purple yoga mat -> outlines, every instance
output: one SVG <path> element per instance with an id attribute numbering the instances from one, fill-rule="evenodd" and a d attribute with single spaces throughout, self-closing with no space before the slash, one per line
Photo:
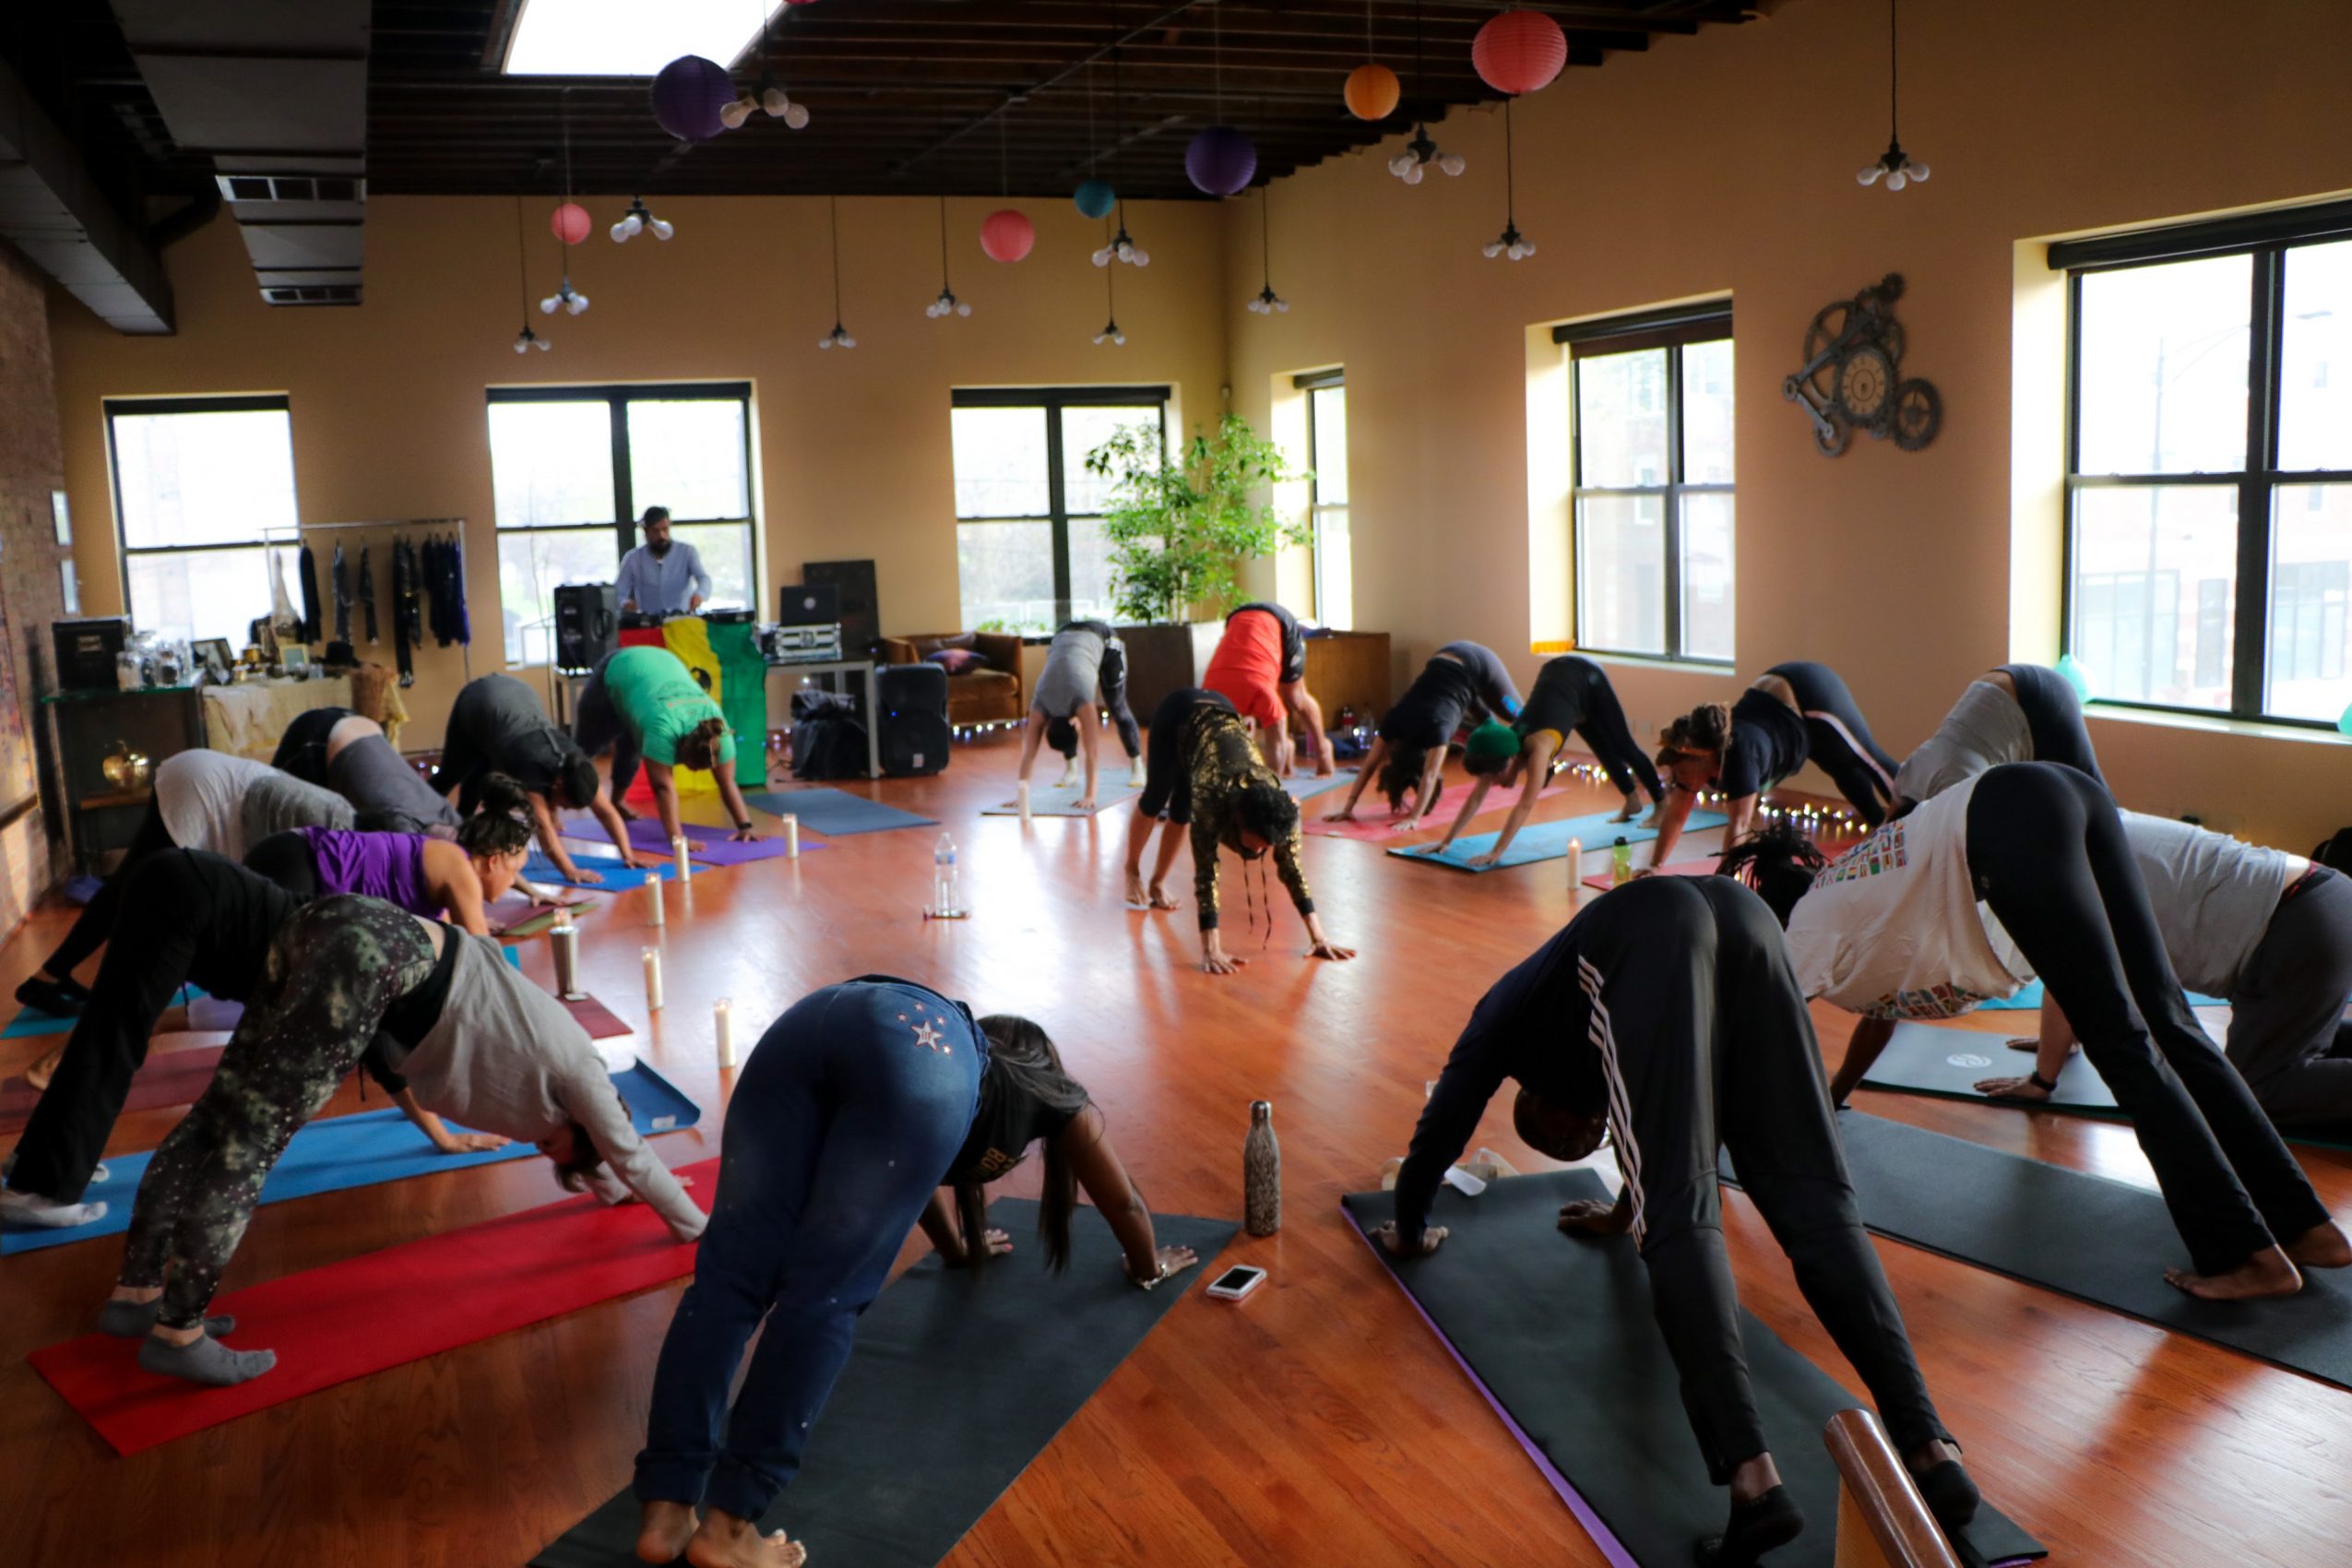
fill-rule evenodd
<path id="1" fill-rule="evenodd" d="M 734 842 L 726 829 L 683 823 L 681 832 L 689 840 L 691 856 L 696 862 L 713 867 L 725 867 L 787 856 L 787 843 L 779 832 L 753 842 Z M 659 822 L 641 819 L 627 824 L 631 844 L 638 851 L 667 855 L 671 849 Z M 603 832 L 591 815 L 582 813 L 566 813 L 560 823 L 565 837 L 601 840 Z M 811 843 L 804 836 L 801 847 L 803 854 L 825 847 L 822 842 Z"/>

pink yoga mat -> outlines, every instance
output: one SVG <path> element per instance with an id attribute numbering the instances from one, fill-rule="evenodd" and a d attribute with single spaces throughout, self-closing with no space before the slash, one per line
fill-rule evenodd
<path id="1" fill-rule="evenodd" d="M 127 1111 L 192 1104 L 208 1085 L 221 1055 L 223 1048 L 212 1047 L 149 1054 L 134 1076 L 125 1106 Z M 0 1136 L 22 1132 L 42 1092 L 21 1078 L 11 1078 L 0 1087 Z"/>
<path id="2" fill-rule="evenodd" d="M 1656 870 L 1657 874 L 1693 877 L 1713 875 L 1720 857 L 1708 857 L 1701 860 L 1671 862 Z M 1612 871 L 1607 867 L 1606 852 L 1602 856 L 1604 870 L 1582 879 L 1584 885 L 1605 891 L 1615 885 Z M 1591 852 L 1587 850 L 1587 864 L 1592 860 Z"/>
<path id="3" fill-rule="evenodd" d="M 1313 801 L 1302 806 L 1301 833 L 1311 836 L 1340 837 L 1358 841 L 1389 843 L 1427 834 L 1441 835 L 1452 825 L 1459 802 L 1448 799 L 1455 786 L 1449 784 L 1447 796 L 1441 796 L 1433 811 L 1416 826 L 1408 828 L 1394 824 L 1386 814 L 1385 801 L 1368 787 L 1365 798 L 1358 802 L 1359 818 L 1348 822 L 1329 822 L 1315 809 Z M 1494 800 L 1465 826 L 1465 832 L 1493 830 L 1474 826 L 1493 815 L 1507 811 L 1517 796 L 1515 790 L 1511 795 Z M 1538 802 L 1567 792 L 1562 785 L 1541 790 Z M 1336 798 L 1327 809 L 1336 809 Z"/>

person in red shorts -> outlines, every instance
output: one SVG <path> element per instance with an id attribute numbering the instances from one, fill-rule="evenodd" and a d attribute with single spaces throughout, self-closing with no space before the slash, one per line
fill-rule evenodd
<path id="1" fill-rule="evenodd" d="M 1288 777 L 1295 758 L 1288 727 L 1288 715 L 1297 714 L 1310 737 L 1316 777 L 1333 777 L 1336 769 L 1319 706 L 1305 685 L 1305 638 L 1296 617 L 1278 604 L 1260 602 L 1241 607 L 1228 615 L 1225 633 L 1202 678 L 1202 687 L 1227 696 L 1241 715 L 1255 722 L 1262 755 L 1277 777 Z"/>

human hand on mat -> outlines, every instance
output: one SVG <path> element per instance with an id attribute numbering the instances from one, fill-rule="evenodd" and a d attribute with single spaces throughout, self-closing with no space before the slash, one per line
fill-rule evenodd
<path id="1" fill-rule="evenodd" d="M 1326 939 L 1318 938 L 1313 942 L 1309 953 L 1309 957 L 1336 961 L 1348 961 L 1356 957 L 1356 950 L 1341 947 Z"/>
<path id="2" fill-rule="evenodd" d="M 1330 822 L 1350 822 L 1355 820 L 1352 802 L 1332 812 L 1324 814 L 1324 820 Z"/>
<path id="3" fill-rule="evenodd" d="M 445 1154 L 466 1154 L 489 1151 L 504 1147 L 511 1142 L 509 1138 L 496 1134 L 481 1133 L 458 1133 L 447 1134 L 434 1145 L 438 1152 Z"/>
<path id="4" fill-rule="evenodd" d="M 982 1253 L 976 1255 L 967 1242 L 960 1256 L 951 1258 L 943 1253 L 943 1259 L 948 1266 L 971 1267 L 977 1265 L 979 1256 L 992 1257 L 1007 1254 L 1014 1249 L 1008 1231 L 1001 1229 L 991 1228 L 982 1232 Z"/>
<path id="5" fill-rule="evenodd" d="M 1173 1245 L 1158 1247 L 1155 1253 L 1155 1271 L 1148 1276 L 1137 1274 L 1130 1264 L 1122 1263 L 1131 1279 L 1146 1289 L 1195 1265 L 1199 1260 L 1196 1252 L 1189 1246 Z"/>
<path id="6" fill-rule="evenodd" d="M 1390 1221 L 1378 1226 L 1372 1233 L 1391 1254 L 1401 1256 L 1414 1256 L 1426 1255 L 1435 1252 L 1449 1233 L 1448 1229 L 1441 1226 L 1424 1227 L 1417 1246 L 1408 1247 L 1402 1241 L 1396 1222 Z"/>
<path id="7" fill-rule="evenodd" d="M 1605 1203 L 1599 1200 L 1575 1200 L 1562 1206 L 1559 1212 L 1558 1229 L 1566 1233 L 1603 1237 L 1621 1235 L 1631 1229 L 1631 1207 L 1621 1202 Z"/>
<path id="8" fill-rule="evenodd" d="M 1978 1081 L 1975 1086 L 1978 1091 L 1991 1099 L 2014 1100 L 2025 1103 L 2048 1101 L 2053 1091 L 2026 1075 L 1990 1078 Z"/>
<path id="9" fill-rule="evenodd" d="M 1465 863 L 1472 869 L 1485 869 L 1500 863 L 1503 850 L 1499 847 L 1472 858 Z"/>

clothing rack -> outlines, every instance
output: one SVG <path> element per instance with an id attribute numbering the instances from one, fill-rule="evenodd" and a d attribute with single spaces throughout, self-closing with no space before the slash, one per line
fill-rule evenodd
<path id="1" fill-rule="evenodd" d="M 275 552 L 291 543 L 298 549 L 304 536 L 311 533 L 370 529 L 393 529 L 403 535 L 411 530 L 429 535 L 442 530 L 450 534 L 462 552 L 467 519 L 451 517 L 444 517 L 262 525 L 259 530 L 265 550 L 265 564 L 273 589 L 278 579 Z M 466 680 L 471 681 L 470 642 L 458 644 Z M 291 540 L 275 536 L 291 535 Z"/>

